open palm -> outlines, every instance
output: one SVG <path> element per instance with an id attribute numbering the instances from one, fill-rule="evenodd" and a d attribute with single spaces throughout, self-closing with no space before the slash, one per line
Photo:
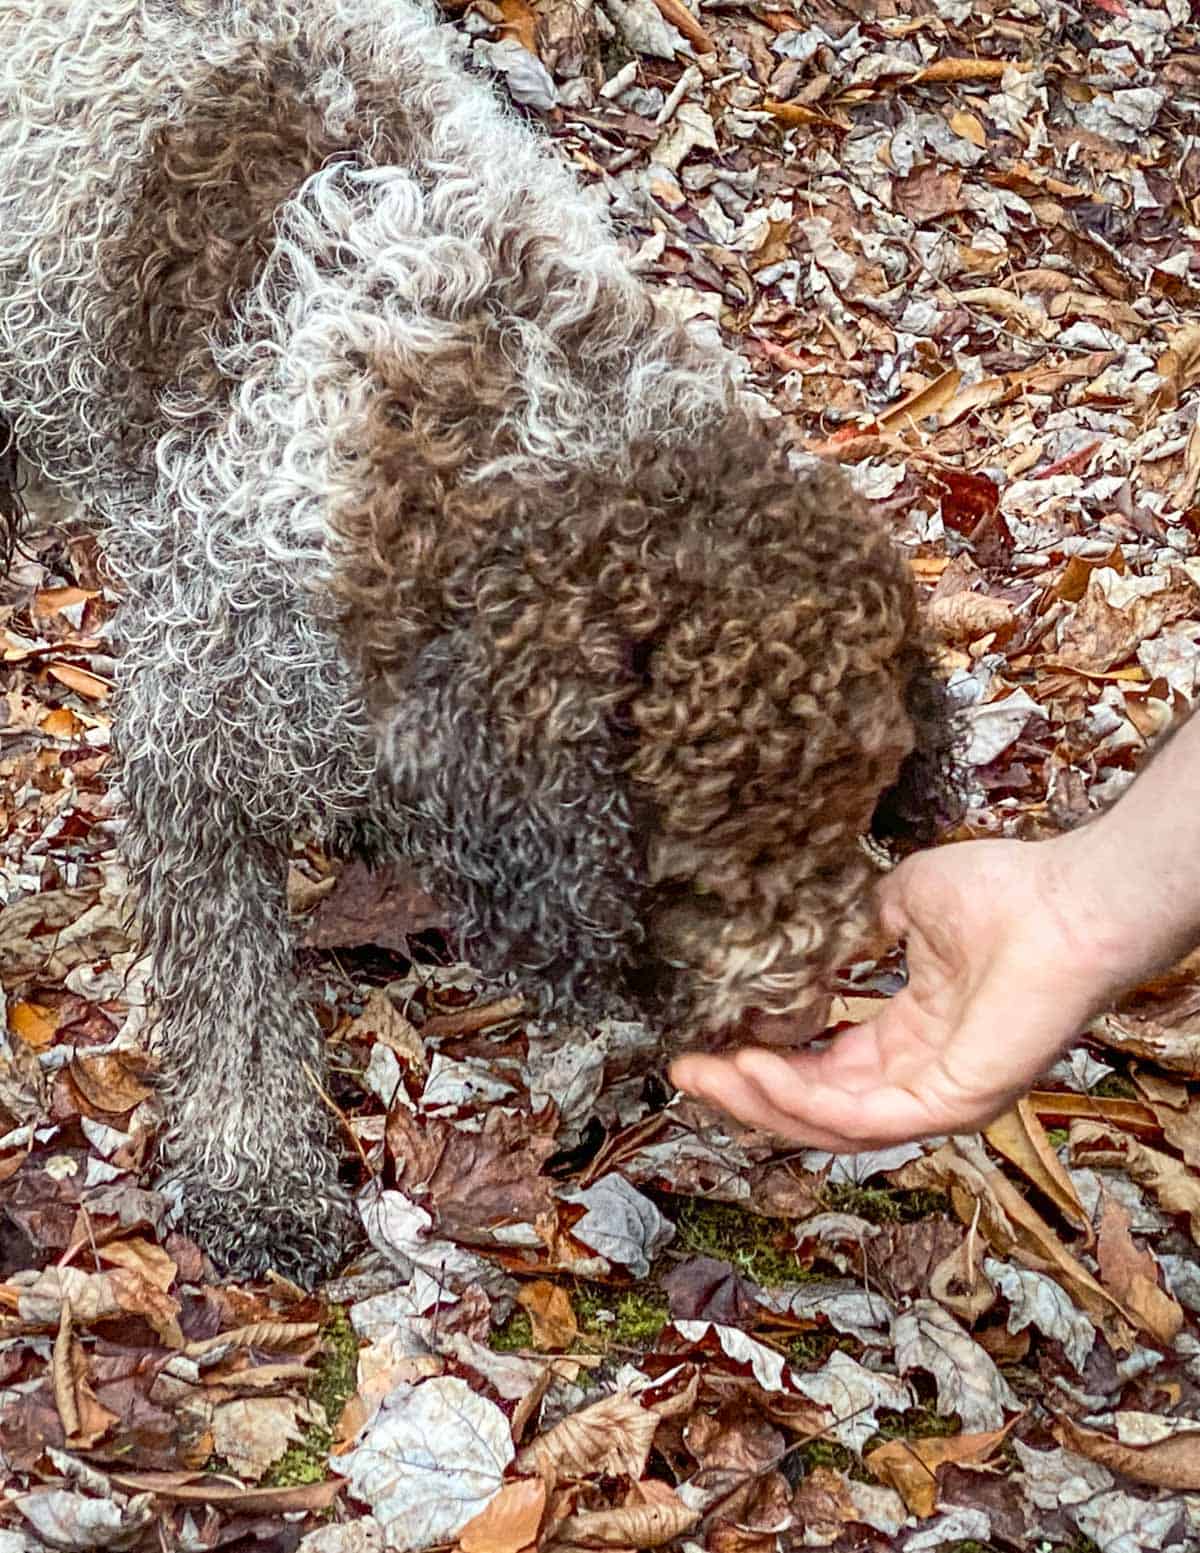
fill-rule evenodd
<path id="1" fill-rule="evenodd" d="M 673 1064 L 672 1076 L 679 1087 L 720 1106 L 744 1123 L 835 1152 L 851 1152 L 934 1134 L 973 1131 L 1005 1110 L 1070 1041 L 1111 990 L 1103 967 L 1072 928 L 1069 905 L 1055 878 L 1051 846 L 986 840 L 959 844 L 912 857 L 883 882 L 879 894 L 880 921 L 890 938 L 906 942 L 909 983 L 874 1019 L 835 1038 L 825 1049 L 784 1052 L 749 1047 L 724 1057 L 686 1055 Z"/>

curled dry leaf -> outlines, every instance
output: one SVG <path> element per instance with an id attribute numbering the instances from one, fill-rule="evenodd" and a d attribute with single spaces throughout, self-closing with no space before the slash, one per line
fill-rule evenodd
<path id="1" fill-rule="evenodd" d="M 929 1280 L 929 1292 L 940 1304 L 970 1326 L 995 1305 L 996 1292 L 982 1268 L 982 1245 L 975 1236 L 964 1236 L 958 1245 L 932 1269 Z"/>
<path id="2" fill-rule="evenodd" d="M 538 1473 L 550 1482 L 593 1475 L 641 1478 L 660 1417 L 642 1406 L 636 1397 L 627 1392 L 616 1392 L 563 1419 L 524 1448 L 517 1457 L 517 1470 L 529 1474 Z"/>
<path id="3" fill-rule="evenodd" d="M 1004 631 L 1013 626 L 1015 618 L 1012 606 L 1003 600 L 991 598 L 984 594 L 965 591 L 932 601 L 926 611 L 927 622 L 933 634 L 948 642 L 968 642 L 988 634 Z"/>
<path id="4" fill-rule="evenodd" d="M 204 1339 L 198 1339 L 187 1343 L 184 1350 L 185 1356 L 210 1364 L 218 1362 L 234 1350 L 251 1348 L 275 1351 L 303 1351 L 311 1346 L 320 1333 L 320 1324 L 309 1322 L 259 1321 Z"/>
<path id="5" fill-rule="evenodd" d="M 64 1301 L 52 1358 L 51 1373 L 54 1396 L 67 1445 L 73 1448 L 90 1449 L 119 1421 L 119 1416 L 98 1402 L 89 1379 L 87 1358 L 82 1346 L 73 1334 L 70 1301 Z"/>
<path id="6" fill-rule="evenodd" d="M 1193 1016 L 1176 1026 L 1124 1011 L 1119 1013 L 1101 1015 L 1089 1028 L 1089 1033 L 1103 1045 L 1142 1058 L 1170 1071 L 1191 1077 L 1200 1072 L 1200 1021 Z"/>
<path id="7" fill-rule="evenodd" d="M 1091 1223 L 1071 1181 L 1028 1098 L 1021 1098 L 1014 1107 L 990 1124 L 984 1131 L 984 1136 L 994 1149 L 1015 1165 L 1057 1208 L 1071 1226 L 1084 1234 L 1090 1246 L 1092 1236 Z"/>
<path id="8" fill-rule="evenodd" d="M 1002 1256 L 1010 1255 L 1037 1271 L 1049 1270 L 1106 1335 L 1112 1347 L 1128 1351 L 1134 1344 L 1134 1320 L 1068 1249 L 1045 1221 L 989 1159 L 979 1142 L 960 1136 L 928 1157 L 927 1168 L 945 1182 L 956 1211 L 965 1224 L 974 1223 L 978 1213 L 978 1227 L 995 1251 Z"/>
<path id="9" fill-rule="evenodd" d="M 1052 1430 L 1061 1444 L 1083 1456 L 1135 1481 L 1163 1488 L 1187 1491 L 1200 1490 L 1200 1428 L 1186 1422 L 1178 1430 L 1153 1443 L 1144 1445 L 1128 1445 L 1101 1431 L 1086 1428 L 1065 1415 L 1056 1415 Z"/>
<path id="10" fill-rule="evenodd" d="M 661 1547 L 688 1532 L 700 1518 L 700 1511 L 689 1507 L 672 1493 L 668 1499 L 664 1496 L 649 1504 L 633 1505 L 611 1510 L 581 1512 L 566 1518 L 557 1529 L 556 1539 L 559 1543 L 581 1545 L 585 1547 L 627 1549 L 647 1549 Z"/>
<path id="11" fill-rule="evenodd" d="M 22 1320 L 36 1326 L 50 1327 L 59 1323 L 64 1302 L 69 1302 L 75 1326 L 83 1327 L 118 1316 L 139 1316 L 144 1318 L 169 1347 L 182 1348 L 183 1341 L 177 1322 L 180 1304 L 137 1272 L 120 1267 L 105 1273 L 88 1273 L 75 1267 L 47 1268 L 32 1282 L 19 1291 L 17 1307 Z"/>

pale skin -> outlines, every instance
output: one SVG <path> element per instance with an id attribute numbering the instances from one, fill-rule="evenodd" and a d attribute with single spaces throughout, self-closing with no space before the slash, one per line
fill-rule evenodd
<path id="1" fill-rule="evenodd" d="M 670 1070 L 678 1088 L 721 1107 L 743 1123 L 815 1147 L 849 1153 L 932 1135 L 976 1131 L 1007 1109 L 1118 993 L 1173 963 L 1200 941 L 1200 718 L 1193 718 L 1167 742 L 1112 809 L 1076 831 L 1039 843 L 971 840 L 912 856 L 884 880 L 879 891 L 879 920 L 889 939 L 906 945 L 909 981 L 874 1019 L 838 1036 L 823 1049 L 787 1051 L 745 1048 L 726 1056 L 685 1055 Z"/>

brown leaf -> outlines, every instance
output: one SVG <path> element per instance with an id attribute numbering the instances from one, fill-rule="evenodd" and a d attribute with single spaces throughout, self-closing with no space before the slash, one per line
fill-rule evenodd
<path id="1" fill-rule="evenodd" d="M 1191 1093 L 1185 1085 L 1150 1072 L 1140 1070 L 1133 1073 L 1133 1080 L 1153 1114 L 1166 1141 L 1195 1169 L 1200 1170 L 1200 1099 Z"/>
<path id="2" fill-rule="evenodd" d="M 1089 1028 L 1089 1034 L 1108 1047 L 1142 1058 L 1168 1070 L 1191 1078 L 1200 1072 L 1200 1019 L 1193 1017 L 1177 1024 L 1161 1022 L 1152 1017 L 1121 1010 L 1117 1013 L 1102 1015 Z"/>
<path id="3" fill-rule="evenodd" d="M 597 1475 L 641 1478 L 660 1416 L 643 1408 L 638 1399 L 628 1392 L 616 1392 L 565 1418 L 525 1447 L 517 1456 L 517 1470 L 529 1474 L 539 1473 L 549 1481 Z"/>
<path id="4" fill-rule="evenodd" d="M 340 1479 L 276 1488 L 249 1488 L 210 1473 L 170 1472 L 147 1472 L 131 1473 L 115 1472 L 110 1474 L 111 1481 L 119 1487 L 135 1493 L 147 1492 L 171 1502 L 231 1506 L 242 1512 L 278 1515 L 327 1509 L 345 1486 Z"/>
<path id="5" fill-rule="evenodd" d="M 1155 635 L 1167 625 L 1186 618 L 1195 612 L 1198 602 L 1196 590 L 1182 572 L 1172 571 L 1168 585 L 1157 592 L 1135 596 L 1122 606 L 1114 606 L 1106 595 L 1097 572 L 1090 578 L 1088 588 L 1063 632 L 1057 654 L 1057 661 L 1085 672 L 1103 672 L 1124 663 L 1133 656 L 1142 641 Z"/>
<path id="6" fill-rule="evenodd" d="M 1073 1227 L 1086 1235 L 1089 1246 L 1092 1238 L 1091 1222 L 1068 1175 L 1028 1099 L 1023 1098 L 1009 1111 L 991 1123 L 983 1133 L 995 1150 L 1015 1165 L 1058 1209 Z"/>
<path id="7" fill-rule="evenodd" d="M 1075 1120 L 1087 1120 L 1105 1123 L 1154 1141 L 1162 1134 L 1154 1113 L 1144 1104 L 1119 1097 L 1102 1096 L 1061 1091 L 1031 1091 L 1028 1097 L 1030 1105 L 1038 1117 L 1054 1126 L 1068 1125 Z"/>
<path id="8" fill-rule="evenodd" d="M 1089 560 L 1073 554 L 1052 590 L 1059 600 L 1075 603 L 1082 599 L 1088 589 L 1091 577 L 1094 571 L 1110 568 L 1123 575 L 1127 569 L 1123 551 L 1117 544 L 1107 557 L 1096 560 Z"/>
<path id="9" fill-rule="evenodd" d="M 659 1484 L 665 1492 L 656 1496 L 655 1502 L 608 1510 L 580 1512 L 567 1517 L 557 1529 L 555 1541 L 599 1548 L 646 1549 L 661 1547 L 688 1532 L 700 1518 L 700 1511 L 687 1506 L 664 1484 Z"/>
<path id="10" fill-rule="evenodd" d="M 909 84 L 940 84 L 983 81 L 999 81 L 1008 69 L 1024 71 L 1031 67 L 1025 62 L 1002 59 L 991 59 L 971 57 L 944 57 L 934 61 L 910 78 Z"/>
<path id="11" fill-rule="evenodd" d="M 543 1173 L 543 1165 L 557 1145 L 553 1132 L 535 1130 L 527 1117 L 509 1114 L 499 1107 L 489 1108 L 479 1132 L 470 1132 L 434 1117 L 416 1116 L 404 1106 L 394 1105 L 386 1123 L 387 1146 L 396 1168 L 398 1186 L 420 1181 L 426 1205 L 433 1211 L 441 1232 L 469 1243 L 491 1243 L 493 1229 L 516 1222 L 529 1224 L 556 1217 L 556 1203 L 551 1183 Z"/>
<path id="12" fill-rule="evenodd" d="M 432 1016 L 425 1021 L 420 1031 L 424 1038 L 473 1034 L 489 1029 L 518 1017 L 526 1010 L 525 998 L 519 992 L 487 1003 L 474 1004 Z"/>
<path id="13" fill-rule="evenodd" d="M 863 1460 L 878 1480 L 896 1489 L 902 1496 L 908 1509 L 921 1518 L 931 1517 L 938 1509 L 937 1468 L 947 1464 L 983 1464 L 999 1449 L 1009 1431 L 1017 1421 L 1016 1417 L 1004 1428 L 982 1433 L 890 1440 L 870 1452 Z"/>
<path id="14" fill-rule="evenodd" d="M 178 1270 L 177 1265 L 164 1249 L 140 1237 L 132 1237 L 128 1239 L 109 1242 L 97 1250 L 101 1261 L 116 1266 L 128 1268 L 165 1293 L 171 1288 Z"/>
<path id="15" fill-rule="evenodd" d="M 28 1046 L 35 1050 L 44 1049 L 52 1044 L 58 1032 L 58 1021 L 54 1010 L 32 1002 L 18 1001 L 9 1006 L 8 1017 L 10 1030 Z"/>
<path id="16" fill-rule="evenodd" d="M 961 208 L 963 176 L 961 171 L 942 167 L 935 163 L 925 163 L 905 177 L 895 180 L 893 190 L 896 207 L 914 223 L 938 219 Z"/>
<path id="17" fill-rule="evenodd" d="M 956 109 L 949 117 L 950 126 L 953 132 L 981 149 L 986 148 L 987 138 L 984 126 L 978 117 L 965 109 Z"/>
<path id="18" fill-rule="evenodd" d="M 924 418 L 937 414 L 955 400 L 963 374 L 956 368 L 945 370 L 930 382 L 912 392 L 878 417 L 878 425 L 884 429 L 914 425 Z"/>
<path id="19" fill-rule="evenodd" d="M 428 1065 L 425 1053 L 423 1035 L 396 1007 L 383 989 L 374 987 L 369 993 L 362 1013 L 352 1020 L 341 1033 L 344 1040 L 377 1040 L 394 1052 L 414 1073 L 422 1074 L 426 1072 Z"/>
<path id="20" fill-rule="evenodd" d="M 1177 1302 L 1159 1286 L 1157 1262 L 1151 1252 L 1137 1245 L 1130 1232 L 1131 1216 L 1110 1192 L 1104 1191 L 1102 1215 L 1097 1237 L 1096 1254 L 1102 1281 L 1137 1318 L 1144 1331 L 1165 1347 L 1172 1345 L 1183 1324 L 1183 1312 Z"/>
<path id="21" fill-rule="evenodd" d="M 540 1477 L 506 1483 L 484 1509 L 464 1526 L 459 1535 L 459 1546 L 463 1553 L 519 1553 L 520 1549 L 536 1544 L 546 1504 L 546 1484 Z"/>
<path id="22" fill-rule="evenodd" d="M 992 598 L 982 593 L 966 591 L 931 601 L 926 610 L 926 617 L 929 627 L 937 637 L 946 642 L 969 642 L 988 634 L 1008 630 L 1014 623 L 1015 617 L 1012 607 L 1006 601 Z"/>
<path id="23" fill-rule="evenodd" d="M 241 1477 L 256 1481 L 294 1444 L 303 1439 L 304 1426 L 321 1416 L 310 1404 L 296 1397 L 264 1395 L 234 1398 L 213 1408 L 211 1425 L 214 1450 L 229 1462 L 231 1470 Z"/>
<path id="24" fill-rule="evenodd" d="M 47 665 L 48 673 L 77 694 L 89 700 L 102 703 L 108 700 L 113 687 L 99 676 L 71 664 L 58 662 L 52 662 Z"/>
<path id="25" fill-rule="evenodd" d="M 1113 1348 L 1128 1352 L 1134 1345 L 1133 1318 L 1061 1242 L 1057 1235 L 990 1160 L 981 1146 L 968 1137 L 958 1137 L 921 1162 L 927 1171 L 940 1175 L 949 1187 L 952 1202 L 960 1218 L 967 1224 L 975 1223 L 1000 1255 L 1012 1255 L 1029 1268 L 1052 1275 L 1094 1320 Z"/>
<path id="26" fill-rule="evenodd" d="M 215 1353 L 231 1352 L 239 1349 L 258 1348 L 274 1351 L 304 1350 L 311 1348 L 320 1331 L 319 1323 L 312 1322 L 292 1322 L 266 1320 L 255 1322 L 211 1337 L 187 1342 L 184 1352 L 187 1357 L 200 1359 L 209 1358 Z"/>
<path id="27" fill-rule="evenodd" d="M 138 1053 L 117 1051 L 98 1055 L 78 1054 L 69 1065 L 68 1071 L 86 1102 L 97 1110 L 113 1113 L 126 1113 L 154 1093 L 141 1079 L 145 1069 L 145 1058 Z"/>
<path id="28" fill-rule="evenodd" d="M 34 596 L 31 606 L 31 612 L 34 618 L 45 618 L 59 611 L 86 602 L 99 596 L 97 591 L 73 586 L 61 586 L 51 588 L 39 589 Z"/>
<path id="29" fill-rule="evenodd" d="M 932 1271 L 929 1282 L 929 1292 L 939 1303 L 956 1315 L 968 1326 L 973 1326 L 995 1303 L 997 1293 L 982 1269 L 983 1245 L 977 1237 L 963 1235 L 958 1246 L 945 1257 Z"/>
<path id="30" fill-rule="evenodd" d="M 117 1415 L 101 1405 L 96 1398 L 89 1381 L 86 1355 L 80 1343 L 73 1336 L 71 1302 L 65 1299 L 62 1306 L 59 1329 L 54 1346 L 51 1365 L 52 1385 L 66 1443 L 72 1448 L 87 1449 L 92 1447 L 119 1421 Z"/>
<path id="31" fill-rule="evenodd" d="M 708 54 L 715 52 L 715 45 L 712 39 L 690 10 L 679 0 L 655 0 L 659 10 L 668 23 L 675 27 L 693 46 L 698 54 Z"/>
<path id="32" fill-rule="evenodd" d="M 762 109 L 783 124 L 791 126 L 798 126 L 814 124 L 834 128 L 842 128 L 839 120 L 799 102 L 765 99 L 761 105 Z"/>
<path id="33" fill-rule="evenodd" d="M 517 1295 L 517 1301 L 530 1317 L 533 1337 L 533 1347 L 544 1352 L 558 1352 L 570 1349 L 578 1336 L 578 1326 L 570 1300 L 565 1290 L 548 1280 L 540 1279 L 522 1286 Z"/>
<path id="34" fill-rule="evenodd" d="M 1165 380 L 1164 397 L 1168 403 L 1175 403 L 1195 382 L 1200 381 L 1200 324 L 1192 323 L 1181 328 L 1171 336 L 1170 344 L 1155 363 L 1155 372 Z"/>
<path id="35" fill-rule="evenodd" d="M 537 37 L 537 16 L 526 0 L 498 0 L 500 10 L 504 18 L 503 35 L 512 38 L 535 57 L 539 56 Z"/>
<path id="36" fill-rule="evenodd" d="M 1179 1491 L 1200 1490 L 1200 1429 L 1183 1429 L 1155 1443 L 1147 1445 L 1125 1445 L 1111 1436 L 1085 1427 L 1062 1415 L 1055 1418 L 1051 1430 L 1062 1445 L 1138 1482 Z"/>
<path id="37" fill-rule="evenodd" d="M 436 902 L 422 890 L 412 870 L 398 863 L 375 871 L 356 858 L 343 867 L 334 890 L 321 901 L 303 928 L 303 942 L 310 947 L 324 949 L 350 947 L 371 944 L 405 953 L 409 935 L 446 924 L 445 914 Z"/>
<path id="38" fill-rule="evenodd" d="M 690 1257 L 678 1263 L 662 1281 L 668 1298 L 671 1317 L 678 1319 L 707 1319 L 726 1325 L 743 1325 L 753 1317 L 757 1307 L 750 1285 L 730 1263 L 712 1257 Z"/>

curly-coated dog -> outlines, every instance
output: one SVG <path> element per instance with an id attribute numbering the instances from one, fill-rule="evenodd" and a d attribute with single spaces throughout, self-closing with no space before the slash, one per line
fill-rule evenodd
<path id="1" fill-rule="evenodd" d="M 739 404 L 731 356 L 697 345 L 631 272 L 596 206 L 546 145 L 459 64 L 448 32 L 410 0 L 6 0 L 0 12 L 0 409 L 25 460 L 91 508 L 124 591 L 119 750 L 128 820 L 123 839 L 153 960 L 169 1125 L 162 1151 L 188 1227 L 229 1268 L 313 1275 L 335 1262 L 349 1221 L 319 1084 L 322 1039 L 295 976 L 283 892 L 294 830 L 365 829 L 416 862 L 484 968 L 523 970 L 569 1016 L 631 1012 L 684 1032 L 802 1008 L 867 923 L 870 868 L 859 839 L 871 827 L 904 824 L 948 744 L 924 661 L 907 567 L 834 470 L 797 477 L 769 431 Z"/>

